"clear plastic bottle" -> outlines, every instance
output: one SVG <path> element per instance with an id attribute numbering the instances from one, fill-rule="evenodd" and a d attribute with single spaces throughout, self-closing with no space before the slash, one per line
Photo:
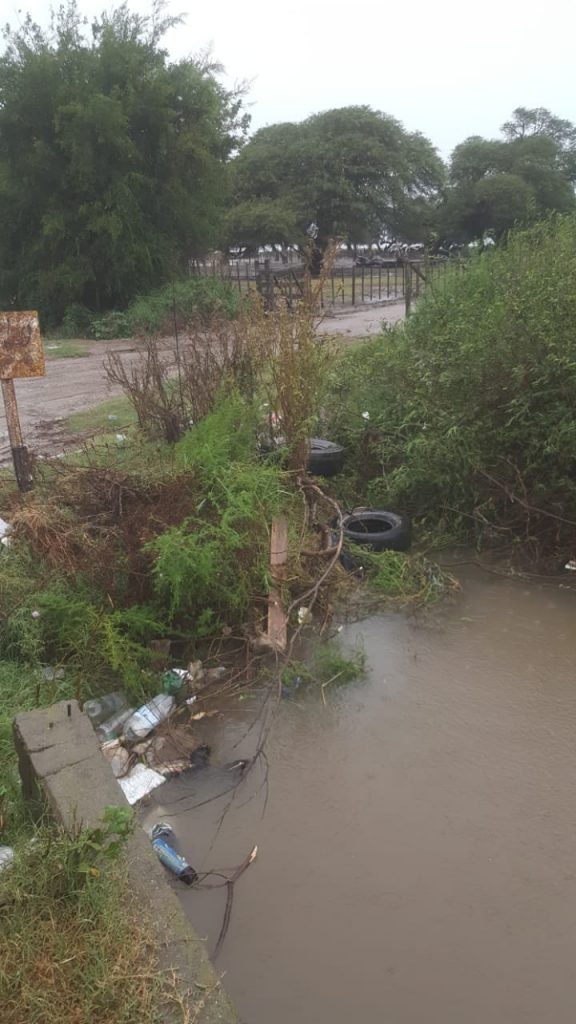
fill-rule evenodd
<path id="1" fill-rule="evenodd" d="M 90 699 L 84 702 L 83 709 L 90 719 L 94 728 L 100 725 L 113 716 L 129 708 L 128 702 L 125 694 L 120 691 L 116 691 L 96 698 Z"/>
<path id="2" fill-rule="evenodd" d="M 159 694 L 132 714 L 124 724 L 123 731 L 126 738 L 132 741 L 137 741 L 144 738 L 170 714 L 175 704 L 175 697 L 167 694 Z"/>
<path id="3" fill-rule="evenodd" d="M 101 743 L 105 743 L 111 740 L 115 740 L 122 734 L 124 724 L 134 713 L 134 709 L 129 707 L 124 710 L 112 716 L 96 728 L 96 735 Z"/>

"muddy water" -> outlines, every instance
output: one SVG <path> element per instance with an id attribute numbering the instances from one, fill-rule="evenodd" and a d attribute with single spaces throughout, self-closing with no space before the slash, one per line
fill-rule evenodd
<path id="1" fill-rule="evenodd" d="M 263 814 L 262 777 L 250 777 L 215 835 L 224 800 L 190 810 L 218 781 L 216 776 L 202 784 L 172 783 L 162 789 L 162 813 L 171 814 L 182 850 L 197 867 L 233 866 L 258 842 L 259 858 L 238 884 L 230 930 L 217 964 L 246 1024 L 465 1024 L 573 1024 L 576 992 L 576 594 L 558 588 L 528 587 L 480 574 L 466 581 L 462 597 L 425 627 L 398 616 L 373 618 L 344 631 L 347 644 L 362 636 L 371 667 L 368 681 L 329 694 L 326 708 L 315 698 L 285 701 L 269 744 L 269 797 Z M 177 888 L 193 922 L 212 948 L 220 928 L 224 891 L 198 893 Z M 216 754 L 224 759 L 251 748 L 252 736 L 241 740 L 254 708 L 242 703 L 226 727 L 217 727 Z"/>

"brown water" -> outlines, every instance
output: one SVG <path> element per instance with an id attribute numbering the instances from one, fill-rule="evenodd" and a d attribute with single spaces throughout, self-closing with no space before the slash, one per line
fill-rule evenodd
<path id="1" fill-rule="evenodd" d="M 344 631 L 349 644 L 361 634 L 371 667 L 368 681 L 329 694 L 327 708 L 314 698 L 283 702 L 269 745 L 269 799 L 262 818 L 263 790 L 243 805 L 262 779 L 250 776 L 213 840 L 223 801 L 189 811 L 214 782 L 172 783 L 162 789 L 162 813 L 172 814 L 181 849 L 195 866 L 234 865 L 258 842 L 259 858 L 238 883 L 229 934 L 217 964 L 246 1024 L 574 1024 L 576 992 L 576 594 L 557 588 L 526 586 L 480 574 L 468 580 L 460 598 L 425 627 L 395 615 L 373 618 Z M 175 883 L 190 917 L 212 950 L 221 922 L 225 892 L 197 893 Z M 225 759 L 250 750 L 252 735 L 232 751 L 252 717 L 252 705 L 240 704 L 231 722 L 218 730 L 216 755 Z"/>

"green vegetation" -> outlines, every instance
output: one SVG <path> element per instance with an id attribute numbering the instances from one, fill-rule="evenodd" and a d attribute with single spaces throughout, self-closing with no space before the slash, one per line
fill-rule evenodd
<path id="1" fill-rule="evenodd" d="M 113 434 L 122 428 L 126 428 L 134 424 L 137 418 L 133 407 L 127 398 L 122 396 L 106 400 L 92 407 L 69 416 L 66 420 L 67 430 L 72 434 L 92 434 L 102 431 L 106 431 Z"/>
<path id="2" fill-rule="evenodd" d="M 176 280 L 148 294 L 139 296 L 123 311 L 114 310 L 96 315 L 85 307 L 76 303 L 67 308 L 58 331 L 60 338 L 91 338 L 104 341 L 126 337 L 170 335 L 186 326 L 193 320 L 207 321 L 216 314 L 232 319 L 238 312 L 240 301 L 239 292 L 225 281 L 212 277 L 189 277 Z"/>
<path id="3" fill-rule="evenodd" d="M 573 327 L 576 315 L 576 217 L 559 217 L 509 237 L 506 246 L 473 259 L 467 269 L 448 276 L 434 293 L 428 292 L 409 322 L 343 354 L 334 366 L 325 406 L 332 433 L 349 447 L 350 463 L 357 470 L 354 487 L 362 502 L 413 513 L 439 537 L 476 534 L 480 541 L 499 539 L 519 545 L 529 554 L 572 552 L 573 524 L 576 520 L 576 438 L 573 411 L 576 400 L 576 341 Z"/>
<path id="4" fill-rule="evenodd" d="M 366 657 L 363 648 L 359 646 L 354 649 L 343 652 L 339 643 L 333 640 L 323 644 L 315 644 L 305 661 L 292 661 L 283 671 L 281 681 L 284 694 L 290 695 L 296 692 L 301 686 L 318 687 L 323 700 L 325 700 L 327 686 L 345 685 L 360 679 L 366 674 Z"/>
<path id="5" fill-rule="evenodd" d="M 38 829 L 32 838 L 17 846 L 14 864 L 0 876 L 0 997 L 3 1024 L 78 1024 L 81 1020 L 94 1024 L 158 1024 L 165 996 L 149 925 L 142 917 L 142 908 L 133 906 L 127 892 L 123 845 L 131 827 L 131 813 L 121 808 L 108 808 L 101 826 L 68 835 L 56 826 Z"/>
<path id="6" fill-rule="evenodd" d="M 444 180 L 443 164 L 430 142 L 419 133 L 407 133 L 395 118 L 363 106 L 351 106 L 315 114 L 299 124 L 289 123 L 271 125 L 256 132 L 231 165 L 233 201 L 226 225 L 226 242 L 246 246 L 303 241 L 309 220 L 314 219 L 320 228 L 318 243 L 323 249 L 330 237 L 340 236 L 354 242 L 373 242 L 389 232 L 418 242 L 427 233 L 431 204 Z"/>
<path id="7" fill-rule="evenodd" d="M 170 62 L 162 37 L 181 19 L 164 15 L 162 2 L 155 3 L 150 18 L 129 11 L 125 4 L 86 24 L 75 1 L 70 0 L 53 14 L 50 28 L 45 32 L 27 15 L 18 29 L 6 28 L 0 66 L 0 295 L 2 308 L 39 309 L 45 325 L 59 323 L 68 306 L 76 302 L 95 312 L 125 308 L 136 297 L 185 272 L 188 260 L 213 244 L 219 225 L 227 187 L 226 160 L 242 140 L 247 124 L 239 93 L 227 91 L 218 80 L 220 68 L 206 57 Z"/>
<path id="8" fill-rule="evenodd" d="M 88 347 L 80 341 L 76 341 L 72 339 L 54 340 L 50 339 L 45 345 L 45 349 L 46 359 L 50 361 L 66 358 L 80 358 L 88 356 L 90 353 Z"/>
<path id="9" fill-rule="evenodd" d="M 439 212 L 440 229 L 449 237 L 465 241 L 483 236 L 487 231 L 498 237 L 515 225 L 538 220 L 551 211 L 568 212 L 575 209 L 574 185 L 576 181 L 576 127 L 568 121 L 556 117 L 544 108 L 516 108 L 510 121 L 502 126 L 504 140 L 488 140 L 474 136 L 457 146 L 452 155 L 450 166 L 450 184 Z"/>

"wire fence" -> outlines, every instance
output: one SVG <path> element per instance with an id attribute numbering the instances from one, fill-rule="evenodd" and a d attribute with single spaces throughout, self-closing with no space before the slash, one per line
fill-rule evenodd
<path id="1" fill-rule="evenodd" d="M 418 298 L 428 284 L 439 282 L 448 269 L 458 264 L 456 260 L 434 257 L 413 260 L 388 260 L 368 266 L 357 266 L 351 261 L 335 266 L 324 279 L 321 296 L 321 305 L 327 308 L 350 307 Z M 192 275 L 214 277 L 227 282 L 244 294 L 256 288 L 269 303 L 274 303 L 274 296 L 282 296 L 290 306 L 304 294 L 305 269 L 301 259 L 284 260 L 231 260 L 194 261 L 190 268 Z"/>

